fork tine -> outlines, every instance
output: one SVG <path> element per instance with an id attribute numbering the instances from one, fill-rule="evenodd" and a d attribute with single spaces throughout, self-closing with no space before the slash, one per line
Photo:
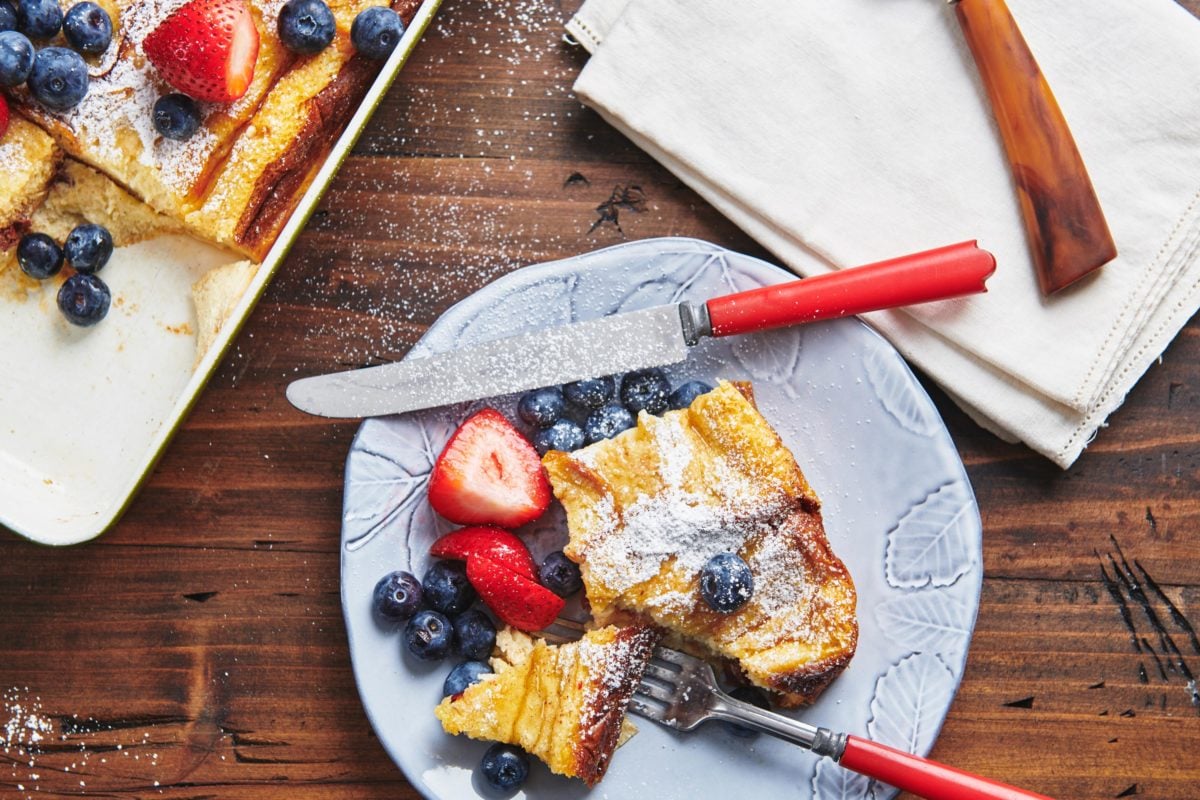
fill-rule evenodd
<path id="1" fill-rule="evenodd" d="M 655 684 L 643 679 L 639 685 L 637 693 L 645 695 L 665 703 L 672 703 L 674 700 L 674 687 L 669 688 Z"/>
<path id="2" fill-rule="evenodd" d="M 688 666 L 699 662 L 699 659 L 685 653 L 663 646 L 656 646 L 654 652 L 655 657 L 679 666 Z"/>
<path id="3" fill-rule="evenodd" d="M 630 701 L 627 708 L 634 713 L 657 722 L 665 723 L 664 713 L 664 709 L 651 703 L 648 703 L 635 695 Z"/>
<path id="4" fill-rule="evenodd" d="M 644 672 L 645 675 L 655 678 L 667 683 L 672 684 L 679 680 L 680 673 L 676 670 L 668 668 L 650 661 L 646 665 Z"/>
<path id="5" fill-rule="evenodd" d="M 586 631 L 585 622 L 566 617 L 561 616 L 556 618 L 554 624 L 558 625 L 562 627 L 582 632 Z"/>

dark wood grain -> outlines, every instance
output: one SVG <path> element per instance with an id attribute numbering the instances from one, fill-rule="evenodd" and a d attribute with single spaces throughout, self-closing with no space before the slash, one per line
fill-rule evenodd
<path id="1" fill-rule="evenodd" d="M 0 797 L 373 798 L 417 797 L 372 735 L 355 690 L 340 611 L 338 546 L 343 463 L 356 425 L 307 417 L 291 409 L 281 391 L 291 378 L 401 356 L 449 305 L 510 269 L 638 237 L 693 235 L 769 259 L 764 251 L 572 97 L 568 88 L 583 56 L 562 42 L 560 24 L 572 3 L 445 0 L 445 6 L 152 477 L 117 528 L 89 545 L 52 551 L 0 533 L 0 726 L 35 712 L 54 723 L 43 742 L 0 748 Z M 930 385 L 971 475 L 985 525 L 983 600 L 963 682 L 933 754 L 948 763 L 1068 800 L 1101 800 L 1122 795 L 1171 800 L 1195 800 L 1200 779 L 1200 717 L 1179 671 L 1159 670 L 1128 630 L 1100 572 L 1116 541 L 1193 623 L 1200 620 L 1200 326 L 1193 319 L 1073 469 L 1063 472 L 1021 447 L 1004 444 L 979 429 Z M 645 209 L 591 229 L 615 186 L 642 188 Z M 1135 608 L 1130 619 L 1157 652 L 1159 643 Z M 1180 651 L 1195 671 L 1200 657 L 1176 631 Z"/>

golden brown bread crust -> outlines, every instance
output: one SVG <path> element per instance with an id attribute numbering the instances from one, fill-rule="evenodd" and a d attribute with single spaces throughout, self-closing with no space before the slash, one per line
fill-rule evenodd
<path id="1" fill-rule="evenodd" d="M 334 80 L 302 106 L 303 123 L 299 133 L 291 139 L 286 149 L 261 173 L 235 227 L 235 241 L 238 247 L 258 259 L 263 257 L 288 219 L 341 131 L 355 111 L 378 71 L 380 63 L 354 56 L 344 64 Z M 420 0 L 396 0 L 391 5 L 400 15 L 406 26 L 410 24 L 420 6 Z"/>
<path id="2" fill-rule="evenodd" d="M 710 655 L 734 661 L 749 681 L 778 693 L 777 703 L 790 708 L 810 701 L 846 666 L 858 644 L 853 581 L 825 538 L 818 500 L 792 456 L 754 406 L 748 388 L 724 383 L 688 408 L 658 417 L 642 414 L 636 428 L 571 454 L 551 452 L 543 459 L 555 493 L 567 511 L 570 539 L 565 553 L 581 564 L 587 596 L 599 624 L 632 619 L 661 626 L 677 647 L 692 642 Z M 711 610 L 698 596 L 699 570 L 712 554 L 734 550 L 751 566 L 756 588 L 749 602 L 735 613 L 723 614 Z"/>
<path id="3" fill-rule="evenodd" d="M 30 231 L 30 216 L 44 198 L 62 162 L 63 154 L 51 138 L 32 123 L 15 114 L 11 117 L 8 130 L 0 140 L 0 252 L 14 247 L 22 236 Z"/>
<path id="4" fill-rule="evenodd" d="M 621 683 L 590 694 L 582 714 L 577 745 L 575 751 L 575 773 L 589 786 L 593 786 L 602 779 L 608 768 L 621 736 L 622 726 L 628 704 L 640 682 L 642 672 L 651 655 L 660 635 L 650 627 L 624 627 L 617 630 L 613 638 L 614 643 L 624 648 L 629 654 L 629 670 L 620 672 Z"/>
<path id="5" fill-rule="evenodd" d="M 208 111 L 199 135 L 185 143 L 169 143 L 149 131 L 149 109 L 142 106 L 168 89 L 143 59 L 140 42 L 166 10 L 184 0 L 118 0 L 121 24 L 106 67 L 94 69 L 96 79 L 83 106 L 67 113 L 52 113 L 36 104 L 22 88 L 13 92 L 14 102 L 53 136 L 70 155 L 101 170 L 157 210 L 185 223 L 197 237 L 233 248 L 258 261 L 266 255 L 383 63 L 358 57 L 348 37 L 355 14 L 380 0 L 329 0 L 339 28 L 334 43 L 316 57 L 298 58 L 281 45 L 275 32 L 275 19 L 265 19 L 278 5 L 268 0 L 250 0 L 262 40 L 254 81 L 243 99 Z M 398 0 L 391 4 L 408 26 L 421 5 L 420 0 Z M 110 106 L 124 111 L 106 114 Z"/>
<path id="6" fill-rule="evenodd" d="M 581 640 L 556 646 L 507 628 L 497 634 L 498 656 L 491 660 L 495 673 L 467 688 L 462 694 L 443 699 L 434 712 L 447 732 L 518 745 L 545 762 L 554 773 L 582 779 L 590 786 L 600 782 L 622 737 L 626 707 L 635 690 L 660 634 L 646 626 L 607 627 L 587 632 Z"/>

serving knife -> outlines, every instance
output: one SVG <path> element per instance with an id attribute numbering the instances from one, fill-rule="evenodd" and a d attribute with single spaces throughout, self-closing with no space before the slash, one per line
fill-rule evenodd
<path id="1" fill-rule="evenodd" d="M 1004 0 L 950 0 L 977 64 L 995 116 L 1018 191 L 1018 199 L 1042 294 L 1048 295 L 1061 290 L 1115 258 L 1116 248 L 1084 163 L 1059 105 Z"/>
<path id="2" fill-rule="evenodd" d="M 702 304 L 680 303 L 627 312 L 499 339 L 443 353 L 366 368 L 300 379 L 287 386 L 286 397 L 299 410 L 326 417 L 371 417 L 417 410 L 679 362 L 701 338 L 737 335 L 986 291 L 985 281 L 995 270 L 994 256 L 970 241 L 876 263 L 714 298 Z"/>

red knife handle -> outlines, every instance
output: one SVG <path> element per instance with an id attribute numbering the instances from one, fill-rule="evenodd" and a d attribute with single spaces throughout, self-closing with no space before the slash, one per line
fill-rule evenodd
<path id="1" fill-rule="evenodd" d="M 1051 800 L 1046 796 L 1021 789 L 976 775 L 859 737 L 848 734 L 845 749 L 839 762 L 843 767 L 866 776 L 880 780 L 892 786 L 930 800 Z"/>
<path id="2" fill-rule="evenodd" d="M 994 272 L 996 264 L 992 254 L 977 247 L 975 240 L 871 264 L 711 299 L 706 303 L 713 336 L 727 336 L 858 314 L 883 309 L 956 297 L 986 291 L 985 281 Z"/>

